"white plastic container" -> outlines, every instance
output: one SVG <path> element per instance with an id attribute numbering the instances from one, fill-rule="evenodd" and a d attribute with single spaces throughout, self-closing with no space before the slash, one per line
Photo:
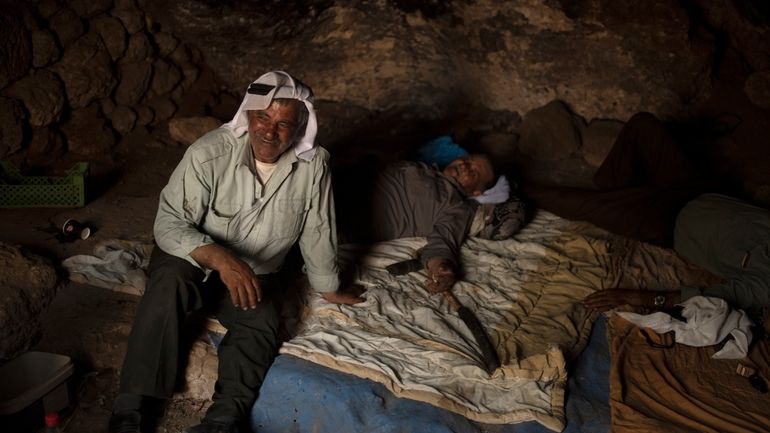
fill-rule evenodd
<path id="1" fill-rule="evenodd" d="M 46 413 L 61 411 L 71 405 L 72 389 L 72 378 L 74 367 L 71 358 L 67 356 L 43 352 L 27 352 L 0 367 L 0 424 L 2 432 L 22 432 L 41 427 Z"/>

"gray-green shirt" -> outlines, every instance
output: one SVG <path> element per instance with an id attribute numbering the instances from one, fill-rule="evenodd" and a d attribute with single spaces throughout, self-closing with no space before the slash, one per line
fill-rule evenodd
<path id="1" fill-rule="evenodd" d="M 228 129 L 220 128 L 203 136 L 189 147 L 161 194 L 154 229 L 155 238 L 159 247 L 169 254 L 185 259 L 200 267 L 189 254 L 198 247 L 214 243 L 227 247 L 250 265 L 257 275 L 272 273 L 278 271 L 292 245 L 298 240 L 310 283 L 316 291 L 325 292 L 337 290 L 339 283 L 336 255 L 337 243 L 330 171 L 328 165 L 329 153 L 320 147 L 310 161 L 299 159 L 291 149 L 280 156 L 275 170 L 264 187 L 257 178 L 255 164 L 247 133 L 237 139 Z"/>
<path id="2" fill-rule="evenodd" d="M 370 224 L 374 240 L 385 240 L 413 236 L 426 236 L 427 244 L 423 249 L 421 256 L 423 264 L 432 258 L 443 258 L 457 264 L 460 248 L 466 237 L 477 206 L 468 200 L 455 180 L 422 163 L 408 162 L 399 162 L 391 165 L 379 176 L 374 193 L 372 220 Z"/>
<path id="3" fill-rule="evenodd" d="M 753 307 L 770 306 L 770 211 L 749 204 L 731 197 L 715 194 L 704 194 L 689 202 L 680 212 L 677 218 L 674 234 L 674 248 L 678 253 L 692 262 L 725 279 L 723 283 L 703 288 L 683 287 L 682 292 L 682 300 L 698 295 L 718 297 L 726 300 L 735 307 L 744 309 Z"/>

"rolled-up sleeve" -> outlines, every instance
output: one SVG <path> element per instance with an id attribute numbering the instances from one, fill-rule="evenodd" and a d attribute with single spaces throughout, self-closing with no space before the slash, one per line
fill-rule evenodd
<path id="1" fill-rule="evenodd" d="M 311 287 L 318 292 L 331 292 L 338 289 L 340 282 L 338 274 L 337 251 L 337 238 L 335 226 L 334 200 L 332 190 L 331 174 L 328 164 L 328 153 L 319 150 L 316 156 L 319 160 L 313 177 L 313 183 L 310 194 L 309 206 L 302 232 L 299 239 L 299 244 L 305 264 L 306 271 Z"/>
<path id="2" fill-rule="evenodd" d="M 189 256 L 192 251 L 201 246 L 214 243 L 212 238 L 198 229 L 206 213 L 210 192 L 207 176 L 202 170 L 204 164 L 196 160 L 194 151 L 188 149 L 181 161 L 173 172 L 168 183 L 160 193 L 159 204 L 154 226 L 154 235 L 157 244 L 164 252 L 187 260 L 195 266 L 200 267 L 196 261 Z"/>

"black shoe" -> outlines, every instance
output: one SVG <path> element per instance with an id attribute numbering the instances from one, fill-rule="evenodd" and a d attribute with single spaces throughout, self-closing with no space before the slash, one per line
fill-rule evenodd
<path id="1" fill-rule="evenodd" d="M 184 431 L 184 433 L 241 433 L 242 431 L 239 426 L 238 420 L 232 417 L 223 417 L 210 420 L 212 419 L 205 419 L 198 425 L 189 428 Z"/>
<path id="2" fill-rule="evenodd" d="M 140 412 L 136 410 L 127 410 L 113 413 L 112 414 L 109 421 L 109 433 L 141 433 L 141 427 L 140 429 L 142 418 Z"/>

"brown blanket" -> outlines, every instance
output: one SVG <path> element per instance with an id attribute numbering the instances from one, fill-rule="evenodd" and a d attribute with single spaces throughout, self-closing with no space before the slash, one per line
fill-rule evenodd
<path id="1" fill-rule="evenodd" d="M 677 344 L 667 349 L 674 337 L 668 334 L 659 335 L 649 330 L 650 342 L 644 336 L 641 329 L 614 314 L 609 321 L 608 334 L 611 359 L 610 382 L 610 402 L 613 433 L 658 433 L 663 432 L 770 433 L 770 393 L 762 394 L 750 385 L 749 380 L 735 373 L 738 361 L 710 359 L 720 346 L 697 348 Z M 756 367 L 766 381 L 770 376 L 770 339 L 755 341 L 747 359 L 740 362 Z"/>

